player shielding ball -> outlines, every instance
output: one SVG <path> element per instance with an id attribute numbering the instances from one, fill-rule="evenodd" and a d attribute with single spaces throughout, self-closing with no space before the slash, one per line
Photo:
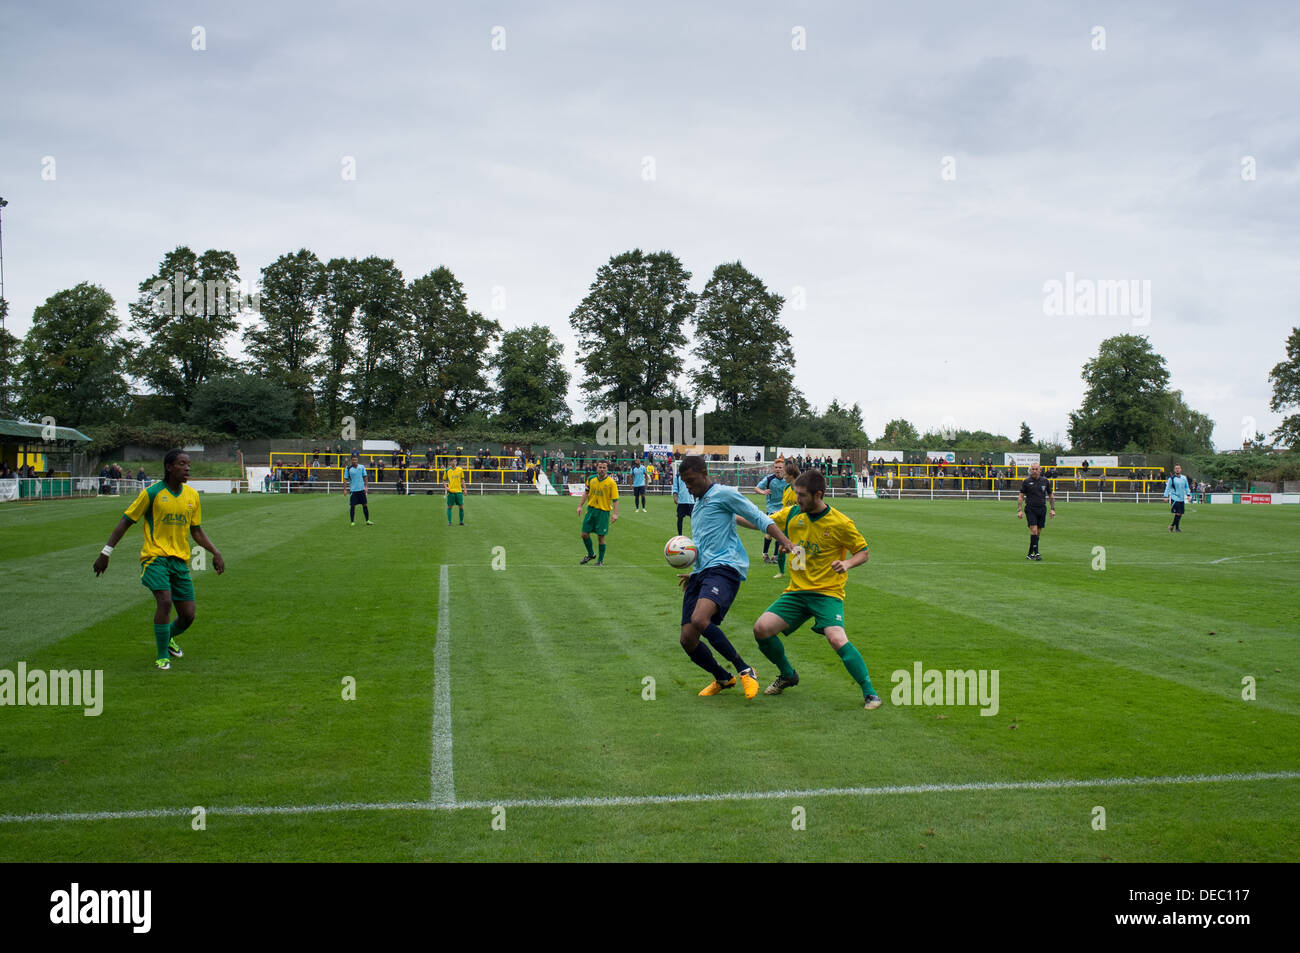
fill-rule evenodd
<path id="1" fill-rule="evenodd" d="M 154 594 L 156 605 L 153 628 L 157 655 L 155 665 L 158 670 L 170 670 L 169 657 L 182 658 L 183 654 L 176 638 L 193 623 L 196 613 L 195 595 L 189 567 L 191 553 L 189 538 L 213 555 L 214 568 L 219 575 L 225 571 L 224 559 L 201 527 L 201 504 L 199 494 L 186 484 L 190 470 L 190 457 L 181 451 L 172 449 L 164 459 L 164 479 L 141 490 L 111 533 L 107 543 L 92 566 L 97 577 L 107 570 L 111 553 L 126 532 L 138 521 L 142 525 L 141 583 Z M 177 619 L 170 619 L 173 604 L 177 611 Z"/>
<path id="2" fill-rule="evenodd" d="M 748 571 L 748 557 L 737 530 L 738 521 L 771 535 L 785 552 L 790 550 L 790 541 L 779 528 L 736 488 L 714 483 L 710 478 L 703 456 L 687 456 L 680 464 L 679 475 L 696 499 L 692 516 L 692 534 L 699 554 L 691 573 L 678 576 L 683 592 L 680 644 L 692 661 L 715 679 L 698 694 L 708 697 L 734 686 L 739 676 L 746 699 L 755 698 L 759 688 L 756 671 L 746 663 L 720 627 Z M 731 675 L 718 663 L 709 647 L 701 642 L 701 635 L 736 668 L 736 675 Z"/>
<path id="3" fill-rule="evenodd" d="M 1055 518 L 1054 493 L 1051 483 L 1042 473 L 1041 465 L 1033 462 L 1029 469 L 1029 475 L 1022 483 L 1018 496 L 1017 519 L 1027 519 L 1030 531 L 1030 539 L 1029 550 L 1026 558 L 1033 561 L 1041 561 L 1039 550 L 1039 539 L 1042 528 L 1045 526 L 1050 504 L 1050 516 Z"/>
<path id="4" fill-rule="evenodd" d="M 616 522 L 618 518 L 618 503 L 619 493 L 616 481 L 608 475 L 608 464 L 601 460 L 597 465 L 597 475 L 588 479 L 576 512 L 582 514 L 584 504 L 588 508 L 582 524 L 581 535 L 587 554 L 581 561 L 581 566 L 595 559 L 597 566 L 603 566 L 606 549 L 606 539 L 612 522 Z M 598 536 L 599 556 L 593 550 L 590 537 L 593 532 Z"/>
<path id="5" fill-rule="evenodd" d="M 844 617 L 845 581 L 848 570 L 867 562 L 869 555 L 867 543 L 849 517 L 825 503 L 826 481 L 822 472 L 810 469 L 794 480 L 795 504 L 782 509 L 772 517 L 794 545 L 789 586 L 756 620 L 753 631 L 761 651 L 778 668 L 779 676 L 764 692 L 774 696 L 799 683 L 799 675 L 788 660 L 780 634 L 796 631 L 811 617 L 813 633 L 824 635 L 862 691 L 866 711 L 879 708 L 882 703 L 873 686 L 864 658 L 847 637 Z"/>
<path id="6" fill-rule="evenodd" d="M 1185 504 L 1189 497 L 1190 487 L 1187 478 L 1182 475 L 1181 465 L 1175 465 L 1173 474 L 1167 481 L 1163 494 L 1165 498 L 1170 500 L 1173 519 L 1169 528 L 1170 532 L 1181 532 L 1180 522 L 1185 510 Z"/>

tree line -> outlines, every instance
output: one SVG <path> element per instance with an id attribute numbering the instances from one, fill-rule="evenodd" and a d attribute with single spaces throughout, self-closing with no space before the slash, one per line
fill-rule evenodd
<path id="1" fill-rule="evenodd" d="M 377 257 L 320 259 L 307 248 L 282 255 L 263 269 L 254 291 L 241 287 L 234 253 L 181 246 L 163 255 L 154 273 L 141 281 L 124 329 L 110 293 L 90 281 L 55 293 L 36 309 L 24 340 L 0 332 L 0 415 L 52 416 L 61 424 L 84 428 L 157 419 L 242 438 L 337 435 L 349 417 L 361 432 L 545 435 L 549 439 L 593 439 L 601 418 L 618 407 L 683 411 L 711 405 L 705 419 L 706 442 L 762 445 L 1031 448 L 1050 453 L 1151 452 L 1210 453 L 1213 422 L 1169 387 L 1170 371 L 1143 335 L 1109 337 L 1081 370 L 1087 388 L 1081 407 L 1069 414 L 1068 447 L 1058 438 L 1036 441 L 1025 423 L 1015 439 L 986 431 L 942 430 L 921 433 L 906 419 L 890 420 L 878 439 L 867 436 L 859 403 L 813 408 L 796 384 L 790 333 L 780 318 L 786 301 L 738 261 L 717 265 L 701 292 L 690 291 L 691 274 L 672 252 L 626 251 L 604 263 L 568 319 L 578 340 L 576 360 L 586 422 L 574 422 L 566 398 L 570 381 L 560 340 L 542 323 L 505 332 L 499 322 L 471 308 L 462 282 L 444 265 L 408 281 L 392 260 Z M 1270 371 L 1274 411 L 1300 406 L 1300 332 L 1298 327 L 1286 342 L 1286 358 Z M 1292 445 L 1300 434 L 1299 412 L 1286 417 L 1274 437 Z M 229 347 L 239 336 L 246 358 L 236 360 Z"/>

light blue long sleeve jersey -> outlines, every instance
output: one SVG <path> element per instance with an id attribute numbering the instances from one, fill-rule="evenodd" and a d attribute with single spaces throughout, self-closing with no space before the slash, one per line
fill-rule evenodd
<path id="1" fill-rule="evenodd" d="M 1181 475 L 1168 478 L 1163 496 L 1174 502 L 1186 502 L 1189 497 L 1190 488 L 1187 477 Z"/>
<path id="2" fill-rule="evenodd" d="M 735 569 L 743 580 L 746 576 L 749 565 L 747 553 L 740 539 L 735 517 L 742 516 L 763 532 L 774 522 L 736 488 L 714 483 L 695 503 L 691 518 L 693 539 L 700 552 L 691 573 L 715 567 L 725 566 Z"/>
<path id="3" fill-rule="evenodd" d="M 785 489 L 790 485 L 785 479 L 770 473 L 756 484 L 759 488 L 766 491 L 766 510 L 768 514 L 778 512 L 782 507 L 782 500 Z"/>
<path id="4" fill-rule="evenodd" d="M 673 489 L 676 502 L 684 504 L 692 504 L 696 502 L 694 497 L 685 483 L 678 474 L 674 476 Z"/>

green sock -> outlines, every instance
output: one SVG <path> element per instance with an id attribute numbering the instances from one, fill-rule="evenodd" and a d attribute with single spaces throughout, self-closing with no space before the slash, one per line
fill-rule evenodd
<path id="1" fill-rule="evenodd" d="M 783 643 L 779 636 L 773 636 L 769 638 L 757 640 L 759 648 L 767 659 L 776 665 L 781 675 L 789 677 L 794 675 L 795 671 L 788 661 Z"/>
<path id="2" fill-rule="evenodd" d="M 464 512 L 463 507 L 459 507 L 458 510 L 459 517 L 459 521 L 462 525 L 464 522 Z"/>
<path id="3" fill-rule="evenodd" d="M 588 556 L 594 556 L 595 554 L 591 541 L 589 537 L 582 539 L 586 549 Z"/>
<path id="4" fill-rule="evenodd" d="M 168 650 L 168 643 L 171 637 L 171 623 L 165 623 L 159 624 L 155 622 L 154 627 L 154 631 L 157 650 L 157 658 L 161 660 L 168 659 L 169 655 Z"/>
<path id="5" fill-rule="evenodd" d="M 451 525 L 452 521 L 452 508 L 448 505 L 446 509 L 446 514 L 448 525 Z"/>
<path id="6" fill-rule="evenodd" d="M 605 556 L 606 550 L 606 544 L 601 543 L 598 547 L 599 553 L 598 557 L 598 561 L 603 562 Z"/>
<path id="7" fill-rule="evenodd" d="M 778 551 L 777 558 L 778 569 L 781 574 L 785 572 L 786 555 Z"/>
<path id="8" fill-rule="evenodd" d="M 861 687 L 864 695 L 876 694 L 870 679 L 865 661 L 852 642 L 847 642 L 836 651 L 848 672 Z"/>

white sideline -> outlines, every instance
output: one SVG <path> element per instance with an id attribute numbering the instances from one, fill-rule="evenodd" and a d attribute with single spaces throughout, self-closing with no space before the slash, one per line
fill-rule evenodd
<path id="1" fill-rule="evenodd" d="M 493 808 L 573 808 L 628 807 L 736 801 L 782 800 L 824 797 L 865 797 L 911 794 L 1017 791 L 1048 791 L 1072 789 L 1288 780 L 1300 780 L 1300 771 L 1171 776 L 932 784 L 659 795 L 514 799 L 441 802 L 436 800 L 399 802 L 346 802 L 322 804 L 267 806 L 214 806 L 205 808 L 207 816 L 253 816 L 326 814 L 358 812 L 487 810 Z M 0 815 L 0 824 L 149 819 L 191 816 L 192 807 L 165 809 Z"/>
<path id="2" fill-rule="evenodd" d="M 1300 550 L 1287 551 L 1263 553 L 1243 554 L 1224 557 L 1209 561 L 1211 565 L 1218 564 L 1233 560 L 1280 555 L 1292 554 L 1300 552 Z"/>
<path id="3" fill-rule="evenodd" d="M 438 612 L 434 658 L 434 692 L 431 771 L 431 803 L 452 807 L 455 803 L 451 697 L 450 690 L 449 601 L 449 567 L 445 564 L 440 567 Z"/>

